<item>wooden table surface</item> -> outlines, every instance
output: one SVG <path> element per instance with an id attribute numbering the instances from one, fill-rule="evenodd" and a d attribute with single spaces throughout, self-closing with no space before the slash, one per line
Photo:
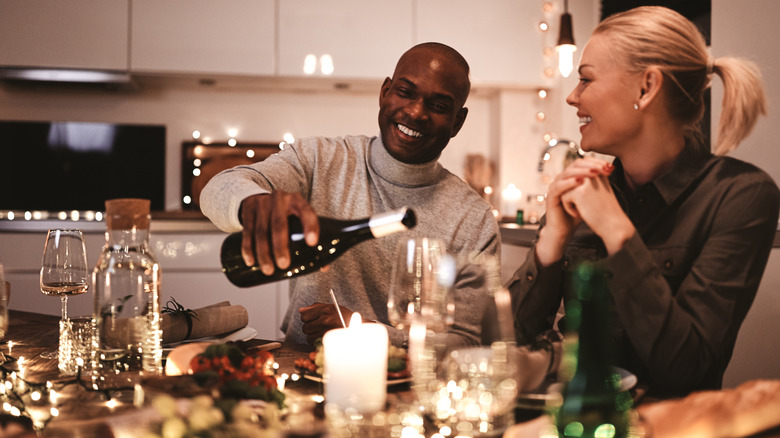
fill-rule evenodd
<path id="1" fill-rule="evenodd" d="M 0 352 L 16 362 L 8 362 L 3 368 L 10 370 L 16 370 L 23 379 L 33 385 L 51 382 L 57 387 L 61 387 L 69 402 L 59 406 L 59 416 L 52 418 L 44 429 L 43 437 L 82 436 L 109 437 L 113 436 L 106 423 L 121 416 L 132 419 L 139 409 L 133 406 L 134 393 L 118 392 L 110 395 L 119 403 L 115 406 L 108 406 L 105 394 L 88 390 L 88 376 L 82 376 L 79 384 L 74 377 L 60 376 L 56 359 L 41 358 L 41 353 L 56 348 L 58 341 L 58 316 L 10 310 L 9 315 L 10 326 L 5 339 L 0 346 Z M 309 402 L 310 408 L 314 410 L 314 422 L 306 425 L 306 429 L 324 431 L 322 412 L 323 383 L 303 378 L 287 380 L 285 390 L 287 401 L 291 403 Z M 162 376 L 144 380 L 143 386 L 147 402 L 157 394 L 164 393 L 177 397 L 185 397 L 209 392 L 197 386 L 189 376 Z M 313 346 L 283 343 L 281 348 L 270 350 L 278 366 L 277 375 L 286 374 L 290 376 L 296 374 L 295 359 L 306 357 L 313 351 Z M 388 386 L 388 405 L 397 408 L 413 399 L 413 394 L 408 383 Z M 253 339 L 245 343 L 250 349 L 272 341 Z M 6 418 L 0 420 L 0 437 L 4 436 L 2 428 L 8 418 L 6 413 Z"/>

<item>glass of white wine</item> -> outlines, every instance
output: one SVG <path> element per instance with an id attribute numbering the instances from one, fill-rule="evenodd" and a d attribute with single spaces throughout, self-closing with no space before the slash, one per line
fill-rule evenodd
<path id="1" fill-rule="evenodd" d="M 40 276 L 40 287 L 43 294 L 61 297 L 61 321 L 64 322 L 68 320 L 67 302 L 68 296 L 83 294 L 88 290 L 88 271 L 85 242 L 81 229 L 52 229 L 48 231 L 44 248 Z M 58 358 L 57 351 L 43 353 L 44 358 Z"/>

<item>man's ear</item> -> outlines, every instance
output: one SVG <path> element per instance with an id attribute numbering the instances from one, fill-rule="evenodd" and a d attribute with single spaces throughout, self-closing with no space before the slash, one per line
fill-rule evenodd
<path id="1" fill-rule="evenodd" d="M 650 66 L 641 74 L 640 83 L 640 95 L 638 100 L 638 104 L 640 109 L 647 107 L 652 102 L 657 98 L 660 94 L 665 77 L 659 68 L 655 66 Z"/>
<path id="2" fill-rule="evenodd" d="M 392 81 L 391 77 L 386 77 L 380 89 L 379 100 L 380 100 L 380 104 L 381 106 L 381 102 L 387 94 L 389 92 Z"/>
<path id="3" fill-rule="evenodd" d="M 451 137 L 455 137 L 462 127 L 464 123 L 468 113 L 468 108 L 464 107 L 459 110 L 457 115 L 455 121 L 452 132 Z"/>

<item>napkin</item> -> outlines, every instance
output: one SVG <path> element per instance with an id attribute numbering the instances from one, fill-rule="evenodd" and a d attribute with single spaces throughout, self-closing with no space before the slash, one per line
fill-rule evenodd
<path id="1" fill-rule="evenodd" d="M 162 344 L 169 344 L 190 339 L 196 339 L 225 334 L 246 327 L 248 323 L 248 313 L 245 307 L 240 305 L 231 305 L 229 301 L 225 301 L 192 310 L 196 314 L 188 321 L 183 313 L 168 314 L 164 313 L 161 318 L 161 326 L 163 333 Z"/>
<path id="2" fill-rule="evenodd" d="M 683 398 L 639 405 L 637 410 L 641 419 L 653 438 L 672 437 L 741 437 L 748 436 L 780 426 L 780 380 L 759 379 L 746 382 L 735 388 L 719 390 L 698 391 Z"/>

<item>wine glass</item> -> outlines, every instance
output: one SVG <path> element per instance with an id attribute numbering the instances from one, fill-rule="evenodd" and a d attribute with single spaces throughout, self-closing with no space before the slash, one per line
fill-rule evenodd
<path id="1" fill-rule="evenodd" d="M 387 305 L 389 322 L 400 330 L 408 332 L 415 318 L 425 319 L 426 327 L 430 330 L 443 331 L 451 324 L 454 313 L 454 302 L 450 288 L 454 282 L 455 272 L 454 260 L 446 254 L 444 245 L 441 240 L 429 238 L 409 238 L 400 241 L 395 253 Z"/>
<path id="2" fill-rule="evenodd" d="M 44 248 L 40 278 L 40 287 L 43 294 L 61 297 L 61 325 L 68 320 L 67 307 L 68 296 L 82 294 L 88 290 L 88 270 L 84 237 L 80 229 L 52 229 L 48 231 Z M 58 357 L 57 351 L 46 352 L 41 356 L 52 359 Z"/>

